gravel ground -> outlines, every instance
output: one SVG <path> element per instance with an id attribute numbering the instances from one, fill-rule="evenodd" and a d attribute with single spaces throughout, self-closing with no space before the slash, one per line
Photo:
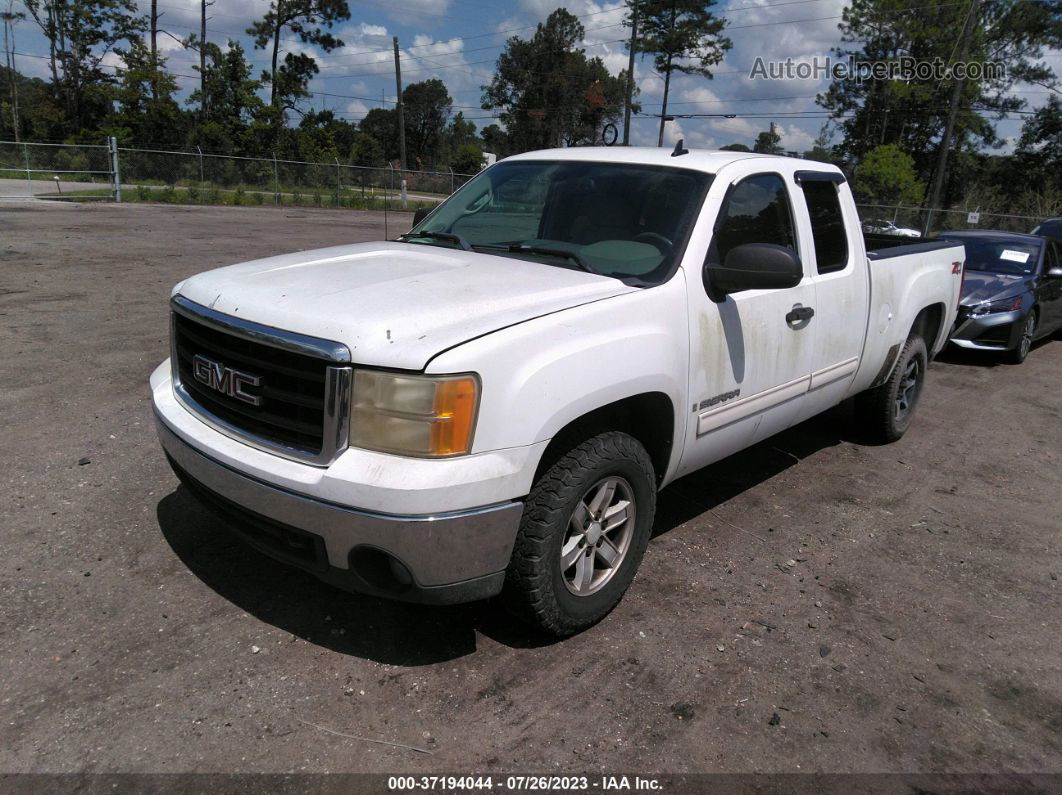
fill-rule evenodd
<path id="1" fill-rule="evenodd" d="M 1062 341 L 1041 343 L 1020 368 L 957 355 L 933 364 L 915 425 L 901 443 L 864 447 L 843 407 L 675 484 L 662 493 L 655 537 L 632 589 L 612 616 L 576 638 L 553 644 L 531 636 L 489 603 L 431 610 L 346 594 L 262 557 L 234 540 L 175 483 L 155 440 L 146 381 L 167 352 L 167 295 L 172 284 L 197 271 L 262 255 L 382 237 L 380 214 L 269 208 L 0 204 L 0 513 L 4 543 L 0 576 L 0 771 L 523 772 L 1062 772 L 1062 521 Z M 391 235 L 410 222 L 392 213 Z"/>

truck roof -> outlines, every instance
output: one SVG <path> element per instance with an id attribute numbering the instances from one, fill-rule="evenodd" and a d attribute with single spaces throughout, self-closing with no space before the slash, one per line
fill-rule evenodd
<path id="1" fill-rule="evenodd" d="M 605 162 L 653 165 L 692 169 L 714 174 L 721 168 L 734 162 L 755 158 L 764 161 L 777 163 L 779 170 L 790 171 L 798 164 L 811 164 L 815 170 L 839 173 L 839 169 L 831 164 L 784 156 L 714 150 L 701 150 L 691 149 L 684 155 L 672 156 L 673 149 L 665 147 L 627 147 L 621 146 L 603 147 L 573 147 L 533 151 L 506 157 L 504 161 L 525 161 L 558 160 Z"/>

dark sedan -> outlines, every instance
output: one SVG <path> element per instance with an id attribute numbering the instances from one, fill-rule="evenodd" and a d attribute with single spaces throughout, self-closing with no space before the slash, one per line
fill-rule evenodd
<path id="1" fill-rule="evenodd" d="M 1042 222 L 1030 232 L 1033 234 L 1052 238 L 1058 241 L 1062 241 L 1062 218 L 1052 218 Z"/>
<path id="2" fill-rule="evenodd" d="M 1024 361 L 1034 340 L 1051 334 L 1062 326 L 1062 244 L 1050 238 L 1025 234 L 977 230 L 941 232 L 939 238 L 965 244 L 966 256 L 959 313 L 951 335 L 951 342 L 962 348 L 1002 352 L 1013 364 Z"/>

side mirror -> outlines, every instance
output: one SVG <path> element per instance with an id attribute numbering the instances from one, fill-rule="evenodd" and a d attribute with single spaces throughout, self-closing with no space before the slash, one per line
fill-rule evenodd
<path id="1" fill-rule="evenodd" d="M 1062 266 L 1051 266 L 1046 272 L 1046 277 L 1052 279 L 1062 279 Z"/>
<path id="2" fill-rule="evenodd" d="M 764 243 L 750 243 L 737 246 L 728 252 L 722 265 L 705 265 L 705 280 L 717 293 L 726 294 L 752 289 L 783 289 L 797 286 L 803 277 L 803 267 L 796 253 L 788 247 Z"/>
<path id="3" fill-rule="evenodd" d="M 430 214 L 431 210 L 427 208 L 421 208 L 415 210 L 413 221 L 413 226 L 415 227 L 420 223 Z"/>

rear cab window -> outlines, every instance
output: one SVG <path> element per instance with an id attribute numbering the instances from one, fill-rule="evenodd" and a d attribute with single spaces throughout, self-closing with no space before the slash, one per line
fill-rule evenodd
<path id="1" fill-rule="evenodd" d="M 847 266 L 849 259 L 847 235 L 839 196 L 836 184 L 832 181 L 813 179 L 800 183 L 809 214 L 812 232 L 812 240 L 818 274 L 824 274 L 842 270 Z"/>

